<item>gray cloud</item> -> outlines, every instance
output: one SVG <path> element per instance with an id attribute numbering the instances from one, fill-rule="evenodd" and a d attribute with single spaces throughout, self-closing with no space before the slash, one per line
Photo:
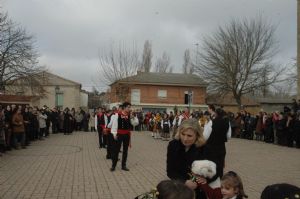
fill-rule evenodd
<path id="1" fill-rule="evenodd" d="M 106 48 L 113 42 L 135 43 L 141 53 L 145 39 L 152 42 L 154 57 L 153 61 L 165 51 L 170 55 L 172 65 L 176 68 L 175 72 L 180 72 L 183 61 L 183 54 L 186 49 L 196 50 L 195 43 L 199 43 L 201 49 L 201 41 L 204 35 L 208 35 L 232 18 L 246 18 L 261 15 L 277 27 L 276 34 L 281 52 L 274 58 L 282 63 L 288 63 L 296 54 L 296 1 L 267 0 L 152 0 L 67 0 L 0 0 L 3 10 L 8 12 L 10 17 L 36 36 L 38 50 L 41 54 L 40 63 L 48 66 L 52 72 L 81 83 L 86 89 L 90 89 L 93 84 L 92 79 L 98 79 L 98 51 Z M 97 86 L 105 87 L 100 82 Z"/>

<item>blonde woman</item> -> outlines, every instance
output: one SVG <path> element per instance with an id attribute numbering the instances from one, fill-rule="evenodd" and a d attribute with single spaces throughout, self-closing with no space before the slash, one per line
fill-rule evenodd
<path id="1" fill-rule="evenodd" d="M 205 140 L 203 136 L 203 131 L 199 124 L 198 120 L 194 119 L 190 119 L 184 120 L 178 128 L 174 140 L 170 141 L 168 146 L 167 153 L 167 174 L 170 179 L 182 181 L 188 187 L 192 190 L 195 190 L 197 198 L 205 198 L 205 194 L 198 188 L 197 183 L 191 180 L 189 174 L 191 171 L 190 169 L 193 161 L 206 159 L 205 157 L 204 148 Z"/>

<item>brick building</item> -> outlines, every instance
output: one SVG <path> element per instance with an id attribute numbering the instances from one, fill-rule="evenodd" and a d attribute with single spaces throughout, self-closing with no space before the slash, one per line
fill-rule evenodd
<path id="1" fill-rule="evenodd" d="M 154 111 L 158 110 L 163 111 L 172 111 L 176 106 L 178 110 L 182 110 L 185 107 L 189 107 L 192 109 L 206 109 L 207 106 L 205 102 L 207 82 L 206 84 L 201 78 L 196 75 L 192 74 L 161 73 L 154 73 L 138 72 L 136 75 L 119 80 L 110 85 L 110 107 L 117 105 L 124 101 L 132 102 L 133 108 L 138 109 Z"/>

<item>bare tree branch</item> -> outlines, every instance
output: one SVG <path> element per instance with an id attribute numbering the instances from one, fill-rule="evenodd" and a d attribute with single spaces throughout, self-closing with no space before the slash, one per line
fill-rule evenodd
<path id="1" fill-rule="evenodd" d="M 152 65 L 152 61 L 151 60 L 153 55 L 152 52 L 152 46 L 150 42 L 151 41 L 146 40 L 144 46 L 143 54 L 142 59 L 141 71 L 148 72 L 152 71 L 151 70 Z"/>
<path id="2" fill-rule="evenodd" d="M 192 63 L 189 49 L 187 49 L 186 51 L 185 49 L 184 56 L 184 63 L 182 67 L 183 69 L 183 73 L 186 74 L 193 74 L 194 70 L 194 65 Z"/>
<path id="3" fill-rule="evenodd" d="M 163 52 L 162 57 L 158 58 L 155 65 L 155 72 L 165 73 L 170 72 L 172 72 L 173 69 L 172 68 L 170 65 L 170 56 L 165 52 Z"/>
<path id="4" fill-rule="evenodd" d="M 277 67 L 271 62 L 272 57 L 277 53 L 278 49 L 274 36 L 275 31 L 275 27 L 263 21 L 261 17 L 250 20 L 231 20 L 229 24 L 219 28 L 212 36 L 205 37 L 203 43 L 203 49 L 199 53 L 200 62 L 195 67 L 196 72 L 202 77 L 209 82 L 208 90 L 220 93 L 232 93 L 238 104 L 241 105 L 241 97 L 246 94 L 258 89 L 267 89 L 268 87 L 276 82 L 281 81 L 280 78 L 284 71 L 284 70 Z"/>
<path id="5" fill-rule="evenodd" d="M 116 81 L 127 77 L 132 75 L 136 73 L 140 65 L 138 51 L 137 53 L 136 47 L 134 44 L 132 48 L 130 48 L 126 47 L 124 43 L 120 43 L 116 49 L 112 43 L 109 50 L 105 50 L 101 53 L 99 53 L 99 60 L 100 72 L 101 80 L 105 82 L 108 85 Z"/>
<path id="6" fill-rule="evenodd" d="M 19 79 L 32 79 L 34 75 L 40 73 L 46 69 L 38 65 L 38 54 L 35 49 L 33 36 L 27 34 L 25 30 L 14 23 L 9 19 L 7 14 L 0 12 L 0 90 L 5 91 L 6 86 L 10 85 Z M 27 81 L 28 83 L 33 81 Z"/>

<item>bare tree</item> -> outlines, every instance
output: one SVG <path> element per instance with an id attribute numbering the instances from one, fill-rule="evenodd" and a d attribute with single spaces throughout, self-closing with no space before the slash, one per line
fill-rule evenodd
<path id="1" fill-rule="evenodd" d="M 129 94 L 129 86 L 125 83 L 121 84 L 117 82 L 117 81 L 136 74 L 138 69 L 141 64 L 139 61 L 139 56 L 134 43 L 130 49 L 124 43 L 120 43 L 116 49 L 112 43 L 109 50 L 99 54 L 100 71 L 100 75 L 101 81 L 110 86 L 112 83 L 116 83 L 115 89 L 111 91 L 115 94 L 120 101 L 124 101 Z"/>
<path id="2" fill-rule="evenodd" d="M 132 48 L 128 48 L 125 44 L 120 43 L 116 49 L 111 43 L 110 49 L 108 51 L 104 51 L 101 53 L 99 53 L 100 73 L 100 77 L 102 81 L 104 80 L 107 85 L 109 85 L 114 82 L 132 75 L 136 74 L 137 71 L 140 65 L 138 53 L 134 44 Z"/>
<path id="3" fill-rule="evenodd" d="M 270 94 L 275 97 L 290 97 L 296 94 L 297 94 L 297 87 L 296 89 L 297 83 L 297 66 L 296 59 L 293 60 L 293 61 L 287 64 L 284 68 L 286 69 L 285 78 L 284 80 L 274 84 L 275 85 L 271 85 Z"/>
<path id="4" fill-rule="evenodd" d="M 142 61 L 141 70 L 145 72 L 150 72 L 152 66 L 152 62 L 151 60 L 153 55 L 152 52 L 152 46 L 149 40 L 146 40 L 144 44 L 144 48 L 143 52 Z"/>
<path id="5" fill-rule="evenodd" d="M 169 55 L 165 52 L 163 52 L 162 57 L 158 58 L 155 65 L 155 72 L 165 73 L 170 72 L 172 72 L 173 68 L 170 65 L 170 59 Z"/>
<path id="6" fill-rule="evenodd" d="M 241 105 L 241 97 L 246 94 L 261 88 L 266 88 L 276 82 L 280 81 L 280 76 L 283 72 L 283 69 L 278 69 L 275 65 L 271 63 L 271 58 L 278 52 L 277 43 L 274 37 L 275 27 L 258 17 L 258 18 L 249 20 L 245 19 L 239 21 L 234 19 L 228 24 L 223 27 L 219 27 L 217 31 L 212 36 L 204 38 L 202 51 L 199 52 L 200 61 L 195 69 L 199 75 L 209 82 L 208 90 L 217 92 L 223 94 L 228 93 L 232 93 L 238 105 Z"/>
<path id="7" fill-rule="evenodd" d="M 287 67 L 287 83 L 291 85 L 292 86 L 296 86 L 297 82 L 297 60 L 294 58 L 292 62 L 288 64 L 287 63 L 286 69 Z"/>
<path id="8" fill-rule="evenodd" d="M 186 51 L 185 49 L 184 56 L 184 63 L 182 67 L 183 67 L 183 73 L 186 74 L 193 74 L 194 70 L 194 66 L 191 61 L 190 51 L 188 48 Z"/>
<path id="9" fill-rule="evenodd" d="M 44 70 L 44 67 L 38 66 L 38 54 L 35 49 L 33 36 L 27 34 L 25 30 L 14 23 L 9 19 L 7 14 L 5 14 L 0 11 L 0 90 L 5 92 L 7 86 L 14 84 L 16 81 L 25 83 L 30 86 L 33 87 L 39 86 L 40 82 L 36 79 L 40 73 Z"/>

